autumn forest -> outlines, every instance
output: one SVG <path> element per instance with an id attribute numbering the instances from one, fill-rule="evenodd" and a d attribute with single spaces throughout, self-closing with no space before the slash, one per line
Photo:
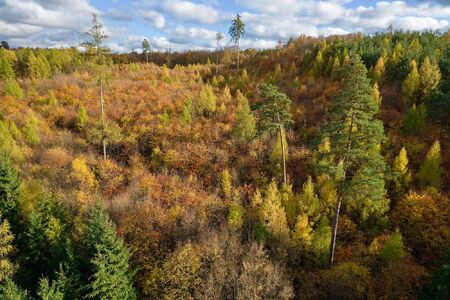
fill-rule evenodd
<path id="1" fill-rule="evenodd" d="M 113 53 L 103 45 L 107 38 L 100 20 L 93 14 L 92 27 L 78 48 L 11 48 L 3 41 L 0 50 L 0 299 L 424 299 L 450 299 L 450 32 L 386 30 L 372 35 L 358 33 L 315 38 L 302 35 L 272 49 L 240 48 L 240 40 L 245 34 L 245 23 L 238 14 L 230 24 L 229 33 L 217 33 L 217 51 L 195 50 L 180 52 L 153 51 L 148 40 L 142 41 L 143 52 Z M 219 47 L 222 39 L 231 39 L 233 47 Z"/>

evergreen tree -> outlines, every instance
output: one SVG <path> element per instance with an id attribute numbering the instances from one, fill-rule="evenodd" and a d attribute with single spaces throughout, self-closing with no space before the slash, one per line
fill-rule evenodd
<path id="1" fill-rule="evenodd" d="M 291 107 L 291 100 L 284 94 L 279 91 L 278 88 L 270 84 L 260 84 L 258 87 L 260 96 L 263 100 L 258 109 L 259 111 L 259 127 L 262 132 L 268 131 L 272 133 L 276 132 L 278 129 L 278 124 L 288 125 L 292 123 L 292 116 L 290 111 Z"/>
<path id="2" fill-rule="evenodd" d="M 412 60 L 410 64 L 410 71 L 405 80 L 403 83 L 402 89 L 403 95 L 403 101 L 407 104 L 416 102 L 416 97 L 419 91 L 420 87 L 420 78 L 419 73 L 417 68 L 417 64 L 415 60 Z"/>
<path id="3" fill-rule="evenodd" d="M 381 105 L 382 97 L 381 97 L 379 89 L 378 84 L 379 83 L 375 82 L 372 89 L 373 91 L 373 97 L 377 105 L 379 106 Z"/>
<path id="4" fill-rule="evenodd" d="M 228 169 L 224 169 L 220 174 L 220 183 L 222 191 L 222 193 L 225 199 L 231 199 L 232 193 L 232 178 L 230 173 Z"/>
<path id="5" fill-rule="evenodd" d="M 255 132 L 255 119 L 251 111 L 248 99 L 239 92 L 237 98 L 239 102 L 239 106 L 240 108 L 235 116 L 237 117 L 236 124 L 234 131 L 235 136 L 243 141 L 247 142 L 254 138 Z"/>
<path id="6" fill-rule="evenodd" d="M 244 36 L 245 32 L 245 24 L 242 20 L 241 15 L 237 14 L 235 18 L 232 21 L 232 23 L 229 29 L 229 34 L 231 39 L 235 44 L 237 47 L 237 71 L 239 75 L 240 59 L 240 39 Z"/>
<path id="7" fill-rule="evenodd" d="M 439 68 L 436 64 L 432 64 L 427 56 L 424 60 L 420 68 L 420 76 L 422 88 L 422 94 L 424 99 L 429 99 L 432 93 L 437 87 L 439 83 L 441 78 L 441 74 Z"/>
<path id="8" fill-rule="evenodd" d="M 6 83 L 4 90 L 4 95 L 7 96 L 11 96 L 16 98 L 17 99 L 23 99 L 24 95 L 24 94 L 20 86 L 16 80 L 14 79 L 9 79 L 11 80 L 7 80 Z"/>
<path id="9" fill-rule="evenodd" d="M 10 228 L 8 220 L 4 219 L 0 216 L 0 283 L 4 281 L 6 277 L 11 277 L 15 270 L 15 265 L 11 262 L 10 257 L 12 254 L 14 248 L 12 244 L 14 237 L 10 230 Z"/>
<path id="10" fill-rule="evenodd" d="M 385 72 L 385 65 L 384 60 L 382 56 L 380 56 L 373 70 L 373 80 L 374 84 L 377 83 L 381 83 L 382 78 Z"/>
<path id="11" fill-rule="evenodd" d="M 193 107 L 196 114 L 199 115 L 208 115 L 214 113 L 216 110 L 216 102 L 217 100 L 215 95 L 210 85 L 207 85 L 203 87 L 198 99 L 198 100 L 193 103 Z"/>
<path id="12" fill-rule="evenodd" d="M 439 189 L 442 182 L 441 173 L 442 173 L 441 162 L 442 164 L 441 150 L 439 141 L 437 139 L 434 143 L 428 152 L 422 165 L 419 172 L 418 177 L 420 183 L 422 187 L 429 186 Z"/>
<path id="13" fill-rule="evenodd" d="M 47 105 L 56 106 L 58 105 L 58 101 L 53 92 L 54 91 L 50 91 L 49 95 L 46 100 L 46 103 Z"/>
<path id="14" fill-rule="evenodd" d="M 88 118 L 87 112 L 84 106 L 80 106 L 79 110 L 78 111 L 77 116 L 75 121 L 76 127 L 79 131 L 82 131 L 86 125 Z"/>
<path id="15" fill-rule="evenodd" d="M 0 47 L 0 80 L 4 80 L 13 79 L 15 78 L 15 75 L 13 67 L 13 62 L 12 62 L 7 54 L 6 50 L 1 49 Z"/>
<path id="16" fill-rule="evenodd" d="M 338 71 L 340 68 L 341 67 L 340 62 L 338 57 L 335 57 L 334 62 L 332 67 L 331 76 L 333 78 L 337 78 L 337 75 Z"/>
<path id="17" fill-rule="evenodd" d="M 84 240 L 85 249 L 90 260 L 90 272 L 88 288 L 89 292 L 86 297 L 96 299 L 135 299 L 136 297 L 134 289 L 132 285 L 132 274 L 130 270 L 129 261 L 131 255 L 121 238 L 117 237 L 114 224 L 103 210 L 100 204 L 96 204 L 90 209 L 89 216 L 87 223 L 87 231 Z"/>
<path id="18" fill-rule="evenodd" d="M 394 187 L 396 192 L 400 193 L 404 191 L 408 187 L 412 180 L 412 176 L 408 169 L 408 165 L 409 161 L 407 155 L 407 150 L 403 146 L 398 155 L 394 160 L 393 164 L 392 169 L 394 180 Z"/>
<path id="19" fill-rule="evenodd" d="M 28 291 L 24 290 L 17 286 L 11 278 L 7 277 L 3 282 L 0 282 L 0 299 L 11 300 L 26 300 L 30 299 Z"/>
<path id="20" fill-rule="evenodd" d="M 19 200 L 20 194 L 20 187 L 21 183 L 14 169 L 8 156 L 2 151 L 0 151 L 0 213 L 2 217 L 7 219 L 10 223 L 12 232 L 16 234 L 18 233 L 18 227 L 21 219 L 20 214 Z"/>
<path id="21" fill-rule="evenodd" d="M 407 112 L 403 121 L 403 124 L 402 129 L 408 134 L 416 135 L 420 134 L 422 130 L 425 125 L 427 116 L 427 111 L 426 107 L 423 103 L 418 106 L 417 108 L 415 103 L 412 106 Z"/>
<path id="22" fill-rule="evenodd" d="M 316 264 L 321 265 L 325 265 L 327 261 L 330 247 L 330 238 L 331 232 L 329 222 L 326 217 L 322 217 L 319 221 L 316 228 L 314 230 L 311 237 L 310 249 L 312 253 L 312 259 Z"/>
<path id="23" fill-rule="evenodd" d="M 323 135 L 330 140 L 331 150 L 325 155 L 332 158 L 335 163 L 335 168 L 326 167 L 325 171 L 333 178 L 338 178 L 338 199 L 334 213 L 333 230 L 330 252 L 330 265 L 332 267 L 336 234 L 341 202 L 348 204 L 351 211 L 357 216 L 360 223 L 366 223 L 378 220 L 384 214 L 388 207 L 384 194 L 384 181 L 383 176 L 385 169 L 385 163 L 379 151 L 379 145 L 384 139 L 384 129 L 381 121 L 375 119 L 379 107 L 373 97 L 372 88 L 367 77 L 367 70 L 358 56 L 353 56 L 349 64 L 343 66 L 342 79 L 344 85 L 343 90 L 333 99 L 330 110 L 329 123 L 324 127 Z"/>

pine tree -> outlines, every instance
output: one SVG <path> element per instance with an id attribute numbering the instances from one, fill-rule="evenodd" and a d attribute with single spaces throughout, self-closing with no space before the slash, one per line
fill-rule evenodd
<path id="1" fill-rule="evenodd" d="M 2 151 L 0 151 L 0 214 L 9 221 L 13 233 L 17 234 L 20 220 L 20 208 L 19 203 L 20 191 L 20 187 L 21 183 L 14 170 L 10 160 L 8 156 Z"/>
<path id="2" fill-rule="evenodd" d="M 270 234 L 271 238 L 282 243 L 287 241 L 289 238 L 289 228 L 287 222 L 286 214 L 284 209 L 282 205 L 280 195 L 276 184 L 273 180 L 267 189 L 261 209 L 260 214 L 260 218 L 261 222 L 265 225 L 267 232 Z"/>
<path id="3" fill-rule="evenodd" d="M 420 184 L 424 187 L 429 186 L 434 188 L 439 189 L 442 182 L 441 173 L 442 173 L 441 162 L 442 164 L 441 150 L 439 141 L 437 139 L 434 143 L 428 152 L 422 165 L 419 172 L 418 177 Z"/>
<path id="4" fill-rule="evenodd" d="M 441 74 L 439 68 L 436 64 L 432 64 L 427 56 L 424 60 L 420 68 L 420 76 L 422 88 L 422 95 L 424 99 L 429 99 L 432 93 L 437 87 L 439 83 L 441 78 Z"/>
<path id="5" fill-rule="evenodd" d="M 17 99 L 23 99 L 24 95 L 24 94 L 20 86 L 16 80 L 14 79 L 9 79 L 11 80 L 7 80 L 6 83 L 4 90 L 4 95 L 7 96 L 11 96 L 16 98 Z"/>
<path id="6" fill-rule="evenodd" d="M 341 203 L 342 201 L 349 206 L 351 212 L 357 216 L 359 222 L 364 224 L 370 220 L 379 220 L 388 208 L 387 202 L 384 196 L 384 181 L 383 176 L 385 169 L 385 163 L 379 152 L 379 145 L 384 139 L 384 129 L 381 121 L 375 119 L 375 115 L 378 113 L 379 107 L 373 97 L 372 88 L 367 77 L 367 71 L 359 56 L 353 56 L 349 64 L 343 66 L 342 79 L 344 85 L 343 90 L 333 99 L 330 110 L 330 120 L 323 130 L 324 137 L 330 139 L 331 151 L 324 154 L 332 158 L 335 163 L 335 167 L 326 167 L 324 171 L 330 174 L 330 177 L 338 179 L 338 199 L 334 213 L 333 230 L 330 252 L 330 267 L 332 266 L 334 252 L 336 233 Z"/>
<path id="7" fill-rule="evenodd" d="M 381 83 L 383 77 L 385 72 L 385 65 L 384 60 L 382 56 L 380 56 L 373 70 L 373 80 L 374 84 L 377 83 Z"/>
<path id="8" fill-rule="evenodd" d="M 415 99 L 419 91 L 420 87 L 420 78 L 419 73 L 417 68 L 417 64 L 415 60 L 412 60 L 410 64 L 410 71 L 405 80 L 403 83 L 402 89 L 403 95 L 403 100 L 405 104 L 414 103 L 416 99 Z"/>
<path id="9" fill-rule="evenodd" d="M 394 180 L 394 186 L 395 190 L 399 193 L 404 191 L 408 187 L 412 180 L 412 176 L 408 169 L 408 165 L 409 161 L 407 155 L 407 150 L 403 146 L 398 155 L 394 160 L 393 164 L 392 169 Z"/>
<path id="10" fill-rule="evenodd" d="M 249 142 L 254 137 L 256 124 L 255 123 L 255 119 L 251 111 L 249 103 L 246 97 L 239 93 L 240 97 L 237 97 L 239 102 L 239 106 L 240 108 L 235 116 L 237 117 L 236 124 L 234 131 L 235 136 L 243 141 Z"/>
<path id="11" fill-rule="evenodd" d="M 96 299 L 136 299 L 135 291 L 132 285 L 132 274 L 130 271 L 129 261 L 131 255 L 121 238 L 117 237 L 114 224 L 109 218 L 103 210 L 100 204 L 96 204 L 91 209 L 89 213 L 89 218 L 87 222 L 87 231 L 84 240 L 85 249 L 90 260 L 90 272 L 88 288 L 89 292 L 86 297 Z"/>
<path id="12" fill-rule="evenodd" d="M 405 132 L 409 134 L 416 135 L 420 134 L 422 130 L 425 125 L 427 116 L 427 111 L 426 107 L 423 103 L 418 106 L 417 108 L 415 104 L 412 105 L 412 106 L 407 112 L 403 121 L 403 125 L 402 128 Z"/>
<path id="13" fill-rule="evenodd" d="M 8 220 L 4 219 L 0 216 L 0 283 L 4 281 L 6 277 L 11 277 L 15 270 L 15 265 L 11 262 L 10 257 L 12 254 L 14 248 L 12 244 L 14 237 L 10 230 L 10 226 Z"/>
<path id="14" fill-rule="evenodd" d="M 258 87 L 260 96 L 263 100 L 259 107 L 259 127 L 262 132 L 268 131 L 274 133 L 279 130 L 278 124 L 288 125 L 292 123 L 292 116 L 290 111 L 291 107 L 291 100 L 284 94 L 279 91 L 278 88 L 270 84 L 260 84 Z"/>
<path id="15" fill-rule="evenodd" d="M 77 116 L 75 121 L 76 127 L 79 131 L 82 131 L 86 125 L 88 118 L 87 112 L 84 106 L 80 106 L 79 110 L 78 111 Z"/>

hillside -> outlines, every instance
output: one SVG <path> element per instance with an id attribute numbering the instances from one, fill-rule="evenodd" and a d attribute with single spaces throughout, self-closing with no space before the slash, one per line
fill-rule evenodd
<path id="1" fill-rule="evenodd" d="M 372 35 L 353 35 L 318 38 L 300 37 L 272 50 L 243 50 L 239 72 L 236 68 L 234 51 L 221 51 L 218 74 L 212 52 L 165 54 L 169 59 L 199 63 L 166 66 L 162 60 L 146 63 L 144 55 L 106 55 L 101 63 L 91 56 L 73 49 L 0 49 L 0 291 L 9 299 L 26 299 L 25 294 L 42 299 L 78 299 L 85 296 L 97 299 L 351 299 L 445 299 L 448 295 L 448 269 L 450 250 L 450 138 L 450 34 L 399 32 Z M 101 116 L 100 81 L 104 104 L 104 123 Z M 335 241 L 335 250 L 330 263 L 330 244 Z M 286 159 L 286 183 L 283 174 L 283 159 Z"/>

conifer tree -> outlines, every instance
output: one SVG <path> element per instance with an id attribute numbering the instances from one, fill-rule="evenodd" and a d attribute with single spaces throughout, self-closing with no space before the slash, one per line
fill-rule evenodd
<path id="1" fill-rule="evenodd" d="M 20 188 L 21 183 L 14 170 L 10 160 L 8 156 L 2 151 L 0 151 L 0 213 L 2 217 L 7 219 L 10 223 L 12 232 L 16 234 L 18 233 L 18 228 L 20 220 L 20 208 L 19 206 Z"/>
<path id="2" fill-rule="evenodd" d="M 288 145 L 286 140 L 286 136 L 284 128 L 281 129 L 281 134 L 277 135 L 273 145 L 272 151 L 270 155 L 270 162 L 274 173 L 277 177 L 281 177 L 283 174 L 284 169 L 283 168 L 283 162 L 287 162 L 289 160 L 288 149 Z M 283 142 L 283 144 L 280 143 Z"/>
<path id="3" fill-rule="evenodd" d="M 80 131 L 82 131 L 86 125 L 88 118 L 87 112 L 84 106 L 80 106 L 79 108 L 75 122 L 76 128 Z"/>
<path id="4" fill-rule="evenodd" d="M 0 80 L 5 80 L 12 79 L 16 76 L 15 75 L 12 62 L 4 49 L 0 48 Z"/>
<path id="5" fill-rule="evenodd" d="M 237 14 L 235 18 L 232 21 L 232 23 L 229 29 L 229 35 L 231 39 L 231 41 L 233 41 L 237 47 L 237 72 L 239 75 L 240 59 L 240 39 L 244 36 L 245 32 L 245 24 L 242 20 L 241 14 Z"/>
<path id="6" fill-rule="evenodd" d="M 232 178 L 230 173 L 228 169 L 224 169 L 220 174 L 220 183 L 222 191 L 222 193 L 225 199 L 231 199 L 232 195 Z"/>
<path id="7" fill-rule="evenodd" d="M 114 224 L 109 218 L 103 210 L 100 204 L 96 204 L 91 209 L 89 213 L 89 218 L 87 222 L 87 231 L 84 240 L 84 245 L 90 260 L 90 272 L 88 288 L 89 291 L 87 297 L 97 299 L 135 299 L 136 297 L 134 289 L 132 285 L 132 274 L 130 270 L 129 261 L 131 255 L 121 238 L 117 237 Z"/>
<path id="8" fill-rule="evenodd" d="M 326 167 L 325 171 L 338 180 L 338 198 L 335 208 L 330 253 L 329 267 L 333 266 L 333 260 L 336 234 L 341 204 L 343 200 L 358 218 L 358 222 L 365 223 L 371 219 L 377 220 L 382 216 L 388 207 L 384 194 L 384 181 L 383 176 L 385 169 L 385 163 L 379 152 L 379 145 L 384 139 L 384 130 L 381 121 L 374 118 L 380 108 L 374 100 L 371 86 L 367 77 L 367 70 L 359 57 L 355 55 L 351 59 L 350 63 L 343 67 L 342 78 L 344 85 L 343 90 L 333 99 L 329 114 L 330 122 L 324 127 L 323 136 L 330 139 L 331 150 L 324 155 L 331 157 L 335 163 L 335 168 Z"/>
<path id="9" fill-rule="evenodd" d="M 403 146 L 398 155 L 394 160 L 392 168 L 394 179 L 394 187 L 396 192 L 400 192 L 404 191 L 404 189 L 408 187 L 412 180 L 412 176 L 408 169 L 408 165 L 409 161 L 407 155 L 407 150 Z"/>
<path id="10" fill-rule="evenodd" d="M 292 116 L 290 111 L 291 107 L 291 100 L 284 94 L 279 91 L 278 88 L 270 84 L 260 84 L 258 87 L 260 96 L 263 100 L 259 107 L 259 127 L 262 132 L 268 131 L 274 133 L 279 130 L 278 124 L 288 125 L 292 123 Z"/>
<path id="11" fill-rule="evenodd" d="M 429 99 L 432 93 L 437 87 L 439 83 L 441 78 L 441 74 L 439 68 L 436 64 L 432 64 L 427 56 L 424 60 L 420 68 L 420 75 L 422 90 L 422 94 L 424 99 Z"/>
<path id="12" fill-rule="evenodd" d="M 198 100 L 193 103 L 193 106 L 195 111 L 197 115 L 208 115 L 215 112 L 216 110 L 216 102 L 217 100 L 215 95 L 210 85 L 207 85 L 203 87 L 198 99 Z"/>
<path id="13" fill-rule="evenodd" d="M 337 73 L 340 68 L 341 67 L 340 62 L 338 57 L 335 57 L 331 72 L 331 76 L 332 78 L 336 78 L 337 77 Z"/>
<path id="14" fill-rule="evenodd" d="M 373 96 L 375 101 L 378 106 L 380 106 L 381 105 L 382 97 L 381 97 L 379 89 L 378 84 L 379 83 L 375 82 L 372 89 L 373 91 Z"/>
<path id="15" fill-rule="evenodd" d="M 30 298 L 28 291 L 22 289 L 18 286 L 16 285 L 12 279 L 12 278 L 7 277 L 3 282 L 0 282 L 0 291 L 1 299 L 10 300 L 29 300 Z"/>
<path id="16" fill-rule="evenodd" d="M 238 110 L 237 115 L 236 125 L 234 131 L 235 136 L 243 141 L 249 141 L 254 138 L 256 125 L 255 123 L 255 119 L 251 111 L 249 103 L 247 98 L 240 93 L 239 92 L 240 97 L 237 97 L 239 104 L 240 109 Z"/>
<path id="17" fill-rule="evenodd" d="M 58 105 L 58 101 L 53 92 L 54 91 L 50 91 L 49 95 L 46 100 L 46 103 L 47 105 L 56 106 Z"/>
<path id="18" fill-rule="evenodd" d="M 442 161 L 440 144 L 438 140 L 436 140 L 428 152 L 422 165 L 419 172 L 418 177 L 420 184 L 424 187 L 429 186 L 434 188 L 439 189 L 442 182 L 441 174 L 442 172 L 441 165 Z"/>
<path id="19" fill-rule="evenodd" d="M 14 237 L 10 230 L 10 226 L 8 220 L 4 219 L 0 216 L 0 283 L 4 281 L 7 277 L 11 277 L 15 270 L 15 266 L 11 260 L 11 256 L 14 248 L 12 244 Z"/>
<path id="20" fill-rule="evenodd" d="M 11 80 L 7 80 L 6 83 L 4 90 L 4 95 L 9 96 L 15 97 L 17 99 L 23 99 L 24 95 L 24 94 L 20 86 L 16 80 L 14 79 L 9 79 Z"/>
<path id="21" fill-rule="evenodd" d="M 380 56 L 373 70 L 373 82 L 376 83 L 381 83 L 381 80 L 385 72 L 385 65 L 383 57 L 384 56 Z"/>
<path id="22" fill-rule="evenodd" d="M 425 125 L 427 116 L 427 111 L 426 107 L 423 103 L 418 106 L 417 108 L 415 103 L 412 106 L 407 112 L 404 119 L 402 128 L 405 132 L 409 134 L 416 135 L 420 134 L 420 133 Z"/>
<path id="23" fill-rule="evenodd" d="M 403 95 L 403 101 L 407 104 L 416 102 L 415 99 L 418 94 L 420 87 L 420 78 L 418 70 L 416 61 L 412 60 L 410 64 L 410 71 L 405 80 L 403 83 L 402 89 Z"/>

